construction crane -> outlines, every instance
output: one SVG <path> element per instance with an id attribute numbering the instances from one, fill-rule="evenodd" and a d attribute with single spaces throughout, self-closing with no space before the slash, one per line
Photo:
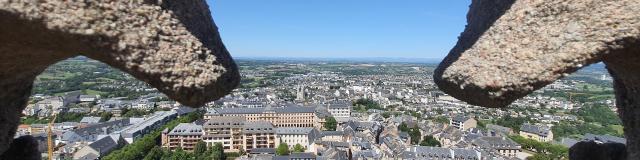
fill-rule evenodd
<path id="1" fill-rule="evenodd" d="M 53 150 L 54 150 L 52 137 L 53 131 L 52 133 L 53 124 L 55 121 L 57 117 L 57 114 L 54 114 L 54 116 L 52 120 L 48 123 L 47 135 L 47 139 L 48 155 L 48 160 L 52 160 L 53 158 Z"/>

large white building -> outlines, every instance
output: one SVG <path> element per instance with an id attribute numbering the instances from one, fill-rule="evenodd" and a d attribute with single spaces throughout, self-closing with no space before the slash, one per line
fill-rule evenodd
<path id="1" fill-rule="evenodd" d="M 340 118 L 346 118 L 351 117 L 351 110 L 352 108 L 350 104 L 346 103 L 329 103 L 327 107 L 328 111 L 333 117 Z"/>
<path id="2" fill-rule="evenodd" d="M 312 127 L 300 127 L 302 128 L 294 127 L 279 127 L 281 128 L 276 128 L 276 134 L 279 138 L 281 143 L 283 142 L 287 144 L 291 149 L 297 144 L 299 144 L 308 149 L 313 142 L 319 135 L 319 131 Z"/>

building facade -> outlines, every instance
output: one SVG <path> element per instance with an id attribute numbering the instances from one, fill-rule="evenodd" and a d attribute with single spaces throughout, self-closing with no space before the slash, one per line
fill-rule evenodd
<path id="1" fill-rule="evenodd" d="M 164 146 L 165 147 L 171 150 L 175 150 L 179 147 L 186 151 L 193 151 L 194 148 L 198 141 L 202 140 L 202 136 L 204 135 L 204 131 L 202 126 L 194 124 L 188 123 L 181 123 L 168 133 L 163 133 L 163 137 L 167 136 L 166 137 L 167 142 L 163 142 Z M 162 139 L 165 140 L 165 138 Z"/>
<path id="2" fill-rule="evenodd" d="M 328 111 L 333 117 L 340 118 L 347 118 L 351 117 L 351 110 L 352 108 L 350 104 L 346 103 L 329 103 L 327 107 Z"/>
<path id="3" fill-rule="evenodd" d="M 217 143 L 221 143 L 225 152 L 235 152 L 244 151 L 249 152 L 255 148 L 275 148 L 279 143 L 278 137 L 276 135 L 276 129 L 269 121 L 257 121 L 251 122 L 242 117 L 234 116 L 228 116 L 226 117 L 218 116 L 216 117 L 211 117 L 203 126 L 204 134 L 202 139 L 209 147 Z"/>
<path id="4" fill-rule="evenodd" d="M 457 129 L 465 131 L 470 129 L 471 128 L 476 128 L 477 126 L 477 122 L 474 118 L 463 116 L 455 116 L 457 117 L 453 117 L 450 122 L 450 125 L 456 128 Z"/>
<path id="5" fill-rule="evenodd" d="M 243 136 L 242 132 L 244 125 L 246 122 L 245 118 L 241 117 L 212 117 L 208 122 L 204 123 L 203 127 L 205 134 L 203 137 L 204 142 L 206 142 L 208 146 L 212 146 L 216 143 L 222 143 L 225 152 L 237 152 L 245 148 L 242 146 L 243 142 Z"/>
<path id="6" fill-rule="evenodd" d="M 526 138 L 535 140 L 543 142 L 549 142 L 553 140 L 553 134 L 550 128 L 549 127 L 532 125 L 533 124 L 523 124 L 520 128 L 520 130 L 519 135 Z"/>
<path id="7" fill-rule="evenodd" d="M 318 137 L 319 133 L 319 131 L 312 127 L 297 128 L 291 127 L 283 127 L 279 128 L 276 128 L 276 134 L 281 142 L 282 142 L 286 143 L 289 147 L 291 150 L 297 144 L 299 144 L 308 149 L 313 141 Z"/>
<path id="8" fill-rule="evenodd" d="M 521 152 L 521 145 L 505 137 L 480 137 L 472 141 L 473 145 L 486 150 L 493 151 L 501 155 L 509 157 L 514 157 L 518 156 L 516 155 Z"/>
<path id="9" fill-rule="evenodd" d="M 314 127 L 315 113 L 315 109 L 311 107 L 265 107 L 263 108 L 217 108 L 210 112 L 205 115 L 205 119 L 209 120 L 213 117 L 220 116 L 227 117 L 225 116 L 244 117 L 247 122 L 266 121 L 270 122 L 276 127 Z"/>
<path id="10" fill-rule="evenodd" d="M 279 143 L 276 136 L 276 132 L 274 126 L 270 122 L 264 121 L 256 121 L 254 122 L 246 122 L 243 128 L 243 147 L 246 152 L 251 152 L 252 149 L 259 148 L 275 148 Z"/>

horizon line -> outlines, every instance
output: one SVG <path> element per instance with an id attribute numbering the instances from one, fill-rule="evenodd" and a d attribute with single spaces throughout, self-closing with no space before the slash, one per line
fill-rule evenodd
<path id="1" fill-rule="evenodd" d="M 382 56 L 374 57 L 313 57 L 293 56 L 231 56 L 235 59 L 382 59 L 398 60 L 401 59 L 414 60 L 418 59 L 423 60 L 436 60 L 440 61 L 444 59 L 444 57 L 440 57 L 436 58 L 432 57 L 380 57 Z"/>

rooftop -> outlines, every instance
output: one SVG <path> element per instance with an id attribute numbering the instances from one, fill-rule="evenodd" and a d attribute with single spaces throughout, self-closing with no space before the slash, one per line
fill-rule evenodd
<path id="1" fill-rule="evenodd" d="M 240 127 L 244 124 L 246 120 L 244 117 L 236 116 L 223 116 L 225 117 L 219 116 L 214 116 L 216 117 L 212 117 L 208 122 L 204 123 L 204 127 L 210 127 L 233 126 Z"/>
<path id="2" fill-rule="evenodd" d="M 245 133 L 275 133 L 275 131 L 274 127 L 270 122 L 266 121 L 256 121 L 254 122 L 246 122 L 243 127 Z"/>
<path id="3" fill-rule="evenodd" d="M 277 134 L 303 134 L 305 135 L 310 133 L 314 128 L 310 127 L 280 127 L 275 129 Z"/>
<path id="4" fill-rule="evenodd" d="M 549 134 L 550 130 L 548 127 L 538 126 L 530 124 L 522 124 L 521 128 L 520 126 L 520 131 L 527 132 L 527 133 L 531 133 L 543 136 L 547 136 Z"/>
<path id="5" fill-rule="evenodd" d="M 499 149 L 520 149 L 520 145 L 516 143 L 510 139 L 503 137 L 481 137 L 476 139 L 471 142 L 475 145 L 486 148 Z"/>
<path id="6" fill-rule="evenodd" d="M 169 135 L 202 135 L 203 133 L 203 131 L 202 126 L 190 123 L 181 123 L 178 125 L 172 130 L 167 134 Z"/>
<path id="7" fill-rule="evenodd" d="M 215 109 L 217 113 L 222 114 L 257 114 L 264 113 L 272 111 L 276 113 L 314 113 L 315 109 L 316 108 L 308 107 L 303 107 L 294 106 L 290 107 L 277 107 L 249 108 L 217 108 Z"/>

